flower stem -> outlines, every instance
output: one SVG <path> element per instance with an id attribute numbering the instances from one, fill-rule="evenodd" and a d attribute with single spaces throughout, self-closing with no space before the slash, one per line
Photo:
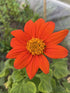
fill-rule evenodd
<path id="1" fill-rule="evenodd" d="M 44 19 L 46 20 L 47 19 L 46 14 L 46 0 L 42 1 L 44 2 Z"/>

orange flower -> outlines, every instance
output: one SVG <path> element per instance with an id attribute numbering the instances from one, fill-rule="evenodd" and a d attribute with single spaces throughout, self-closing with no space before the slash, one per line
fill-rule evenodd
<path id="1" fill-rule="evenodd" d="M 15 58 L 14 67 L 17 69 L 21 69 L 25 67 L 28 75 L 31 80 L 35 75 L 39 68 L 46 74 L 49 73 L 49 63 L 47 59 L 43 54 L 44 54 L 49 57 L 52 58 L 56 59 L 57 58 L 63 58 L 67 56 L 68 54 L 68 53 L 67 49 L 59 45 L 58 44 L 65 38 L 69 31 L 67 30 L 66 29 L 58 32 L 55 32 L 53 33 L 55 27 L 55 23 L 51 21 L 50 22 L 45 22 L 42 18 L 38 19 L 35 23 L 31 20 L 30 20 L 26 23 L 24 28 L 24 32 L 21 30 L 16 30 L 11 32 L 11 34 L 15 37 L 13 38 L 12 39 L 10 44 L 13 49 L 7 54 L 6 58 Z"/>

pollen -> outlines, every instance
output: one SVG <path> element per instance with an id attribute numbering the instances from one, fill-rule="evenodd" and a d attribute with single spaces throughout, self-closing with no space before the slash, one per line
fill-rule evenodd
<path id="1" fill-rule="evenodd" d="M 37 38 L 33 38 L 27 42 L 27 50 L 31 53 L 33 54 L 31 55 L 38 55 L 42 54 L 45 48 L 45 43 L 43 42 L 44 41 Z"/>

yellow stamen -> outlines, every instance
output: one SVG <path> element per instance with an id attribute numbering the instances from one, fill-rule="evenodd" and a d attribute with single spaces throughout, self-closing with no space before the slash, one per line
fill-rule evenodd
<path id="1" fill-rule="evenodd" d="M 27 50 L 31 53 L 33 54 L 31 55 L 39 55 L 43 53 L 45 47 L 45 43 L 41 40 L 37 38 L 33 38 L 27 42 Z"/>

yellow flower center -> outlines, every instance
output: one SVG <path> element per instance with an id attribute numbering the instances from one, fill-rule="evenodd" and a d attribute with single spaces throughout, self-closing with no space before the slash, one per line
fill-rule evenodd
<path id="1" fill-rule="evenodd" d="M 31 55 L 39 55 L 43 53 L 45 47 L 45 43 L 41 40 L 37 38 L 33 38 L 27 42 L 27 50 L 31 53 L 33 54 Z"/>

